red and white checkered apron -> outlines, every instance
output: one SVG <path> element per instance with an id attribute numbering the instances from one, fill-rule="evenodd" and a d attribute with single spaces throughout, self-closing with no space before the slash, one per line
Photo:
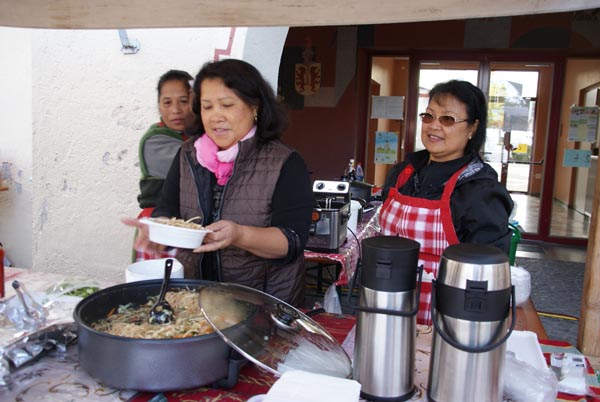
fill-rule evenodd
<path id="1" fill-rule="evenodd" d="M 175 258 L 177 254 L 177 248 L 170 248 L 161 252 L 159 256 L 151 255 L 143 251 L 133 250 L 133 262 L 137 262 L 145 260 L 159 259 L 164 258 Z M 145 217 L 151 217 L 152 212 L 154 209 L 154 207 L 150 208 L 144 208 L 138 216 L 138 219 Z M 134 236 L 134 242 L 137 235 L 137 229 Z"/>
<path id="2" fill-rule="evenodd" d="M 403 186 L 410 178 L 414 172 L 414 167 L 408 164 L 399 175 L 395 187 L 391 188 L 389 193 L 382 207 L 380 215 L 380 225 L 383 235 L 395 235 L 414 240 L 420 243 L 419 266 L 423 265 L 424 271 L 437 278 L 438 268 L 441 255 L 447 246 L 459 243 L 452 221 L 450 206 L 450 198 L 459 176 L 465 168 L 463 168 L 456 172 L 447 182 L 440 200 L 429 200 L 400 194 L 397 189 Z M 424 273 L 421 289 L 417 322 L 424 325 L 431 325 L 431 314 L 430 310 L 431 298 L 431 276 L 427 280 Z"/>

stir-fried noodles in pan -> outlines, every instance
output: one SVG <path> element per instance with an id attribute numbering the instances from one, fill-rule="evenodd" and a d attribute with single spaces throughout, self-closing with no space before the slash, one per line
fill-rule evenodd
<path id="1" fill-rule="evenodd" d="M 157 325 L 149 323 L 149 311 L 157 297 L 150 297 L 145 305 L 137 305 L 129 304 L 120 306 L 116 309 L 111 310 L 106 318 L 97 321 L 91 324 L 94 329 L 114 335 L 132 338 L 157 339 L 176 338 L 183 338 L 204 335 L 214 332 L 202 313 L 198 305 L 198 294 L 195 290 L 167 291 L 166 299 L 174 310 L 175 320 L 170 323 Z"/>

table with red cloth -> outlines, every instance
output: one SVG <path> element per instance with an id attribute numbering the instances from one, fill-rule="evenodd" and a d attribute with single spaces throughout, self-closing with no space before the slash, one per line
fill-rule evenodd
<path id="1" fill-rule="evenodd" d="M 122 401 L 139 402 L 244 402 L 253 396 L 266 393 L 278 378 L 249 362 L 243 367 L 238 378 L 238 383 L 231 389 L 200 387 L 188 390 L 159 393 L 141 392 L 115 389 L 96 382 L 79 367 L 77 355 L 77 347 L 68 347 L 70 352 L 66 359 L 57 360 L 56 358 L 44 357 L 35 363 L 24 367 L 14 374 L 20 381 L 7 393 L 0 388 L 0 400 L 41 400 L 48 397 L 55 401 L 80 400 L 104 402 L 118 402 Z M 426 402 L 432 333 L 432 327 L 418 325 L 415 349 L 415 383 L 417 391 L 412 401 Z M 353 350 L 354 316 L 323 313 L 312 318 L 327 329 L 343 346 L 346 351 Z M 541 348 L 548 363 L 552 352 L 579 353 L 576 348 L 565 342 L 540 340 Z M 580 396 L 559 393 L 555 401 L 600 402 L 600 397 Z M 600 394 L 600 386 L 587 359 L 587 382 L 594 393 Z M 201 358 L 201 356 L 190 356 L 190 358 Z"/>
<path id="2" fill-rule="evenodd" d="M 219 389 L 207 387 L 201 387 L 189 390 L 166 392 L 161 394 L 114 389 L 99 383 L 84 372 L 79 365 L 76 346 L 70 346 L 67 350 L 67 355 L 60 359 L 46 356 L 31 364 L 26 365 L 10 375 L 15 377 L 12 389 L 8 390 L 0 389 L 0 400 L 51 400 L 55 401 L 80 400 L 95 402 L 117 402 L 121 401 L 142 402 L 158 401 L 181 402 L 215 402 L 246 401 L 252 396 L 266 393 L 278 378 L 249 362 L 241 369 L 237 384 L 232 389 Z M 431 327 L 418 325 L 415 352 L 415 382 L 417 393 L 412 401 L 426 401 L 426 396 L 432 335 Z M 321 325 L 344 347 L 351 358 L 353 353 L 355 320 L 354 316 L 323 313 L 312 318 Z M 27 284 L 30 291 L 38 291 L 63 278 L 61 274 L 53 274 L 8 267 L 5 280 L 7 285 L 17 278 Z M 558 352 L 581 354 L 578 350 L 567 342 L 543 339 L 538 334 L 538 339 L 547 364 L 549 364 L 551 353 Z M 586 379 L 591 391 L 600 396 L 600 387 L 590 362 L 586 358 L 587 370 Z M 555 401 L 600 402 L 600 397 L 594 396 L 579 396 L 559 393 Z M 533 330 L 529 326 L 534 320 L 524 320 L 522 330 Z M 7 288 L 7 297 L 14 296 L 13 288 Z M 201 356 L 190 356 L 190 358 L 201 358 Z"/>
<path id="3" fill-rule="evenodd" d="M 207 387 L 202 387 L 195 389 L 183 391 L 166 392 L 164 395 L 169 402 L 173 401 L 190 402 L 195 401 L 244 402 L 254 395 L 266 394 L 278 377 L 259 368 L 254 364 L 248 363 L 241 370 L 239 375 L 237 384 L 231 389 L 219 389 Z M 322 313 L 311 318 L 322 325 L 341 345 L 355 324 L 355 320 L 354 316 L 344 315 L 337 315 L 326 313 Z M 136 395 L 128 400 L 131 402 L 150 402 L 157 394 L 143 392 Z"/>
<path id="4" fill-rule="evenodd" d="M 347 285 L 354 274 L 357 262 L 360 256 L 360 243 L 363 239 L 374 236 L 379 232 L 378 215 L 379 206 L 364 214 L 357 226 L 356 237 L 349 234 L 344 242 L 339 248 L 338 252 L 331 253 L 308 250 L 303 251 L 306 262 L 314 262 L 318 264 L 337 264 L 339 273 L 334 284 L 337 286 Z"/>
<path id="5" fill-rule="evenodd" d="M 171 402 L 218 402 L 246 401 L 254 395 L 265 394 L 277 379 L 274 375 L 265 372 L 253 364 L 247 364 L 242 370 L 236 386 L 228 390 L 203 387 L 192 390 L 164 393 L 165 400 Z M 426 402 L 431 345 L 433 334 L 432 327 L 418 325 L 415 349 L 415 383 L 417 390 L 411 401 L 416 402 Z M 345 350 L 353 347 L 355 317 L 348 315 L 336 315 L 325 313 L 312 317 L 322 325 L 344 346 Z M 552 352 L 581 353 L 567 342 L 540 340 L 540 346 L 548 364 Z M 556 402 L 600 402 L 600 397 L 581 396 L 559 393 L 556 398 Z M 588 368 L 587 381 L 591 386 L 592 391 L 600 395 L 600 386 L 588 360 L 587 363 Z M 129 400 L 133 402 L 150 402 L 155 401 L 156 394 L 148 393 L 140 393 Z"/>

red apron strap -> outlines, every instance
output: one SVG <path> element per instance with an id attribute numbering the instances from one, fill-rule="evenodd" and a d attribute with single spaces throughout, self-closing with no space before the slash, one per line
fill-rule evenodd
<path id="1" fill-rule="evenodd" d="M 408 164 L 400 173 L 397 180 L 395 188 L 397 189 L 403 186 L 409 179 L 413 174 L 415 171 L 414 167 L 410 164 Z"/>
<path id="2" fill-rule="evenodd" d="M 410 163 L 399 173 L 395 186 L 390 188 L 388 195 L 385 199 L 380 211 L 386 211 L 391 203 L 400 195 L 397 190 L 405 184 L 415 171 L 414 167 Z M 380 215 L 380 220 L 381 220 L 383 215 Z"/>
<path id="3" fill-rule="evenodd" d="M 468 165 L 465 165 L 455 173 L 451 177 L 446 184 L 441 199 L 441 216 L 440 216 L 448 244 L 451 245 L 458 244 L 459 242 L 452 219 L 450 204 L 450 199 L 460 175 L 464 171 Z"/>
<path id="4" fill-rule="evenodd" d="M 144 217 L 151 217 L 152 215 L 152 213 L 155 208 L 156 207 L 149 207 L 142 209 L 138 216 L 138 219 Z"/>

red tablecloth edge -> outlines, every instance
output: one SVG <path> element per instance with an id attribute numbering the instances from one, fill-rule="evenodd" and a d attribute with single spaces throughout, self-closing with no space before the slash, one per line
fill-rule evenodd
<path id="1" fill-rule="evenodd" d="M 259 368 L 252 363 L 248 363 L 242 369 L 236 385 L 231 390 L 203 387 L 190 390 L 167 392 L 163 393 L 164 398 L 156 399 L 153 402 L 177 402 L 184 401 L 188 402 L 197 401 L 210 402 L 208 401 L 231 402 L 244 402 L 254 395 L 266 393 L 277 379 L 275 376 Z M 348 315 L 339 315 L 327 313 L 322 313 L 312 317 L 312 319 L 320 324 L 341 344 L 355 323 L 355 317 Z M 147 402 L 151 401 L 160 394 L 146 392 L 140 392 L 129 399 L 129 402 Z"/>
<path id="2" fill-rule="evenodd" d="M 230 390 L 203 387 L 191 390 L 163 393 L 164 398 L 153 400 L 156 402 L 163 401 L 172 402 L 191 401 L 206 402 L 214 401 L 225 402 L 244 402 L 254 395 L 266 393 L 277 378 L 271 374 L 259 369 L 255 364 L 247 364 L 241 371 L 238 384 Z M 335 337 L 338 342 L 342 343 L 355 323 L 355 317 L 347 315 L 339 315 L 323 313 L 312 318 L 325 327 L 330 334 Z M 581 396 L 559 393 L 556 401 L 577 402 L 600 402 L 600 397 L 588 396 Z M 568 349 L 572 352 L 577 350 L 569 342 L 550 340 L 539 340 L 540 344 L 560 348 Z M 158 395 L 154 393 L 138 393 L 128 401 L 133 402 L 149 402 Z M 595 375 L 594 370 L 587 358 L 588 375 Z M 591 387 L 592 391 L 600 395 L 600 387 Z M 544 355 L 549 365 L 550 353 L 545 352 Z"/>
<path id="3" fill-rule="evenodd" d="M 585 396 L 573 395 L 560 392 L 557 397 L 557 401 L 582 402 L 600 402 L 600 387 L 590 386 L 591 392 L 595 393 L 598 396 Z M 559 348 L 564 348 L 567 353 L 580 352 L 570 343 L 565 341 L 549 340 L 539 340 L 539 344 Z M 586 357 L 587 372 L 588 376 L 596 376 L 594 369 L 588 359 Z M 547 352 L 543 352 L 547 365 L 550 366 L 551 353 Z"/>

